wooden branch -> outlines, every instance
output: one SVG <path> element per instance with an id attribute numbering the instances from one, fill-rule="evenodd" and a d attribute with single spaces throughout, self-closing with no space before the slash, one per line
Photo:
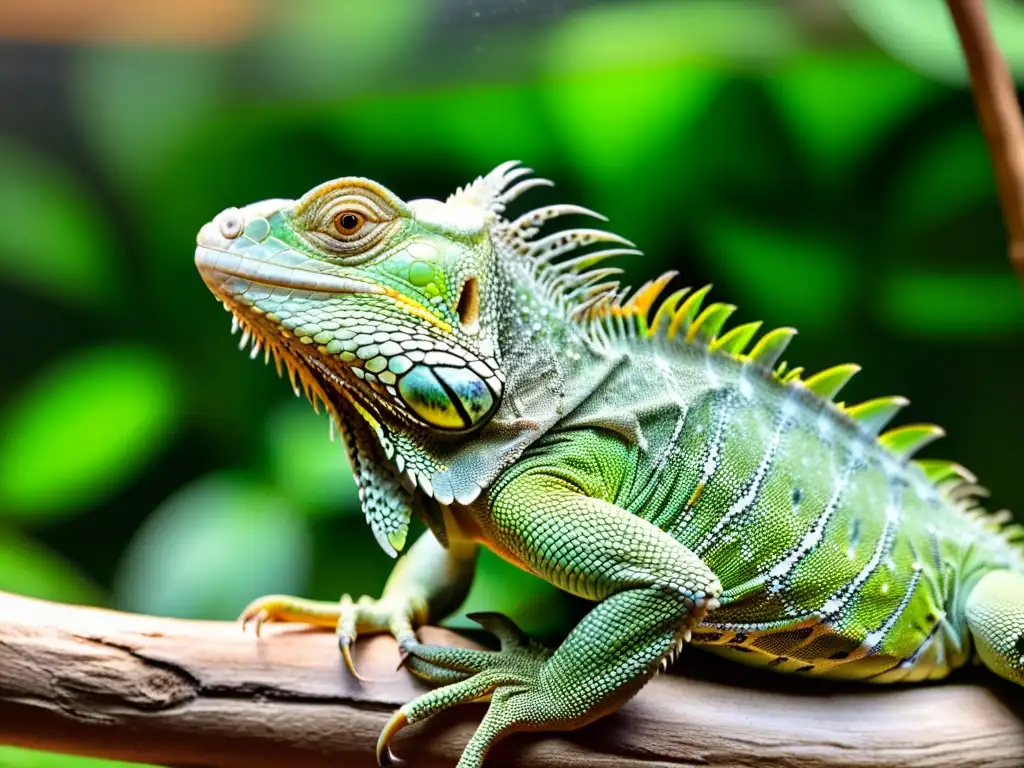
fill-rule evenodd
<path id="1" fill-rule="evenodd" d="M 1000 202 L 1008 235 L 1010 260 L 1020 279 L 1024 282 L 1024 126 L 1011 72 L 995 41 L 986 15 L 985 0 L 947 0 L 965 56 L 979 119 L 987 141 L 998 184 Z"/>
<path id="2" fill-rule="evenodd" d="M 371 682 L 359 684 L 345 673 L 332 633 L 271 625 L 259 641 L 232 623 L 172 620 L 55 604 L 0 594 L 0 743 L 169 765 L 244 768 L 292 764 L 304 766 L 372 766 L 376 736 L 392 710 L 424 689 L 407 672 L 394 670 L 397 653 L 390 638 L 369 638 L 357 647 L 357 663 Z M 643 766 L 698 763 L 704 766 L 868 767 L 891 766 L 1015 766 L 1024 764 L 1024 710 L 1020 690 L 985 675 L 980 681 L 896 689 L 842 686 L 754 672 L 695 651 L 686 653 L 689 677 L 660 676 L 620 712 L 574 734 L 515 735 L 495 748 L 487 766 Z M 403 731 L 395 742 L 396 752 L 410 759 L 411 768 L 453 765 L 484 710 L 472 705 Z M 424 629 L 427 641 L 467 644 L 467 640 L 438 628 Z"/>

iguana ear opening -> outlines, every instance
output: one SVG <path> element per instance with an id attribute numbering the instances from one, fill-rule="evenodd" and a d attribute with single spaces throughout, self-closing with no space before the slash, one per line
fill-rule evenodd
<path id="1" fill-rule="evenodd" d="M 477 278 L 474 276 L 467 279 L 463 284 L 456 309 L 462 328 L 466 333 L 474 335 L 479 331 L 479 286 Z"/>

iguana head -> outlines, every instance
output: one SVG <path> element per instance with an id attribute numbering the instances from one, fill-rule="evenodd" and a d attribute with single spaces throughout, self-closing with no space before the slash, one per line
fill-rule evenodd
<path id="1" fill-rule="evenodd" d="M 589 268 L 624 249 L 612 249 L 555 264 L 553 258 L 596 241 L 629 244 L 612 234 L 590 229 L 565 230 L 534 239 L 542 223 L 561 214 L 596 214 L 574 205 L 546 206 L 509 221 L 503 216 L 505 205 L 530 187 L 551 184 L 508 162 L 451 195 L 447 200 L 403 200 L 376 182 L 351 176 L 320 184 L 297 200 L 273 199 L 225 210 L 204 226 L 197 237 L 196 264 L 207 286 L 232 314 L 234 324 L 244 330 L 242 347 L 251 340 L 253 358 L 264 348 L 316 405 L 324 402 L 348 440 L 366 514 L 382 544 L 404 542 L 403 513 L 372 507 L 395 493 L 381 489 L 382 477 L 399 480 L 411 495 L 417 488 L 441 504 L 468 503 L 557 416 L 567 395 L 566 368 L 578 363 L 584 333 L 565 338 L 570 312 L 611 295 L 616 284 L 600 281 L 613 271 Z"/>
<path id="2" fill-rule="evenodd" d="M 405 202 L 377 183 L 361 178 L 341 178 L 318 186 L 297 200 L 270 200 L 223 211 L 199 232 L 196 262 L 205 282 L 269 352 L 282 360 L 318 398 L 330 404 L 339 393 L 376 419 L 443 433 L 462 433 L 480 427 L 501 403 L 503 385 L 490 318 L 483 318 L 481 289 L 493 259 L 486 212 L 472 206 L 428 200 Z"/>

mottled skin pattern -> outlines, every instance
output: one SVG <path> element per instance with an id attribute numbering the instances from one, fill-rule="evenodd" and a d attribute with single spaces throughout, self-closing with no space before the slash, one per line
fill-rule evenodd
<path id="1" fill-rule="evenodd" d="M 412 672 L 441 686 L 399 709 L 381 735 L 377 758 L 390 762 L 388 742 L 396 730 L 458 703 L 490 699 L 489 709 L 458 765 L 480 766 L 490 745 L 511 731 L 572 729 L 613 711 L 669 663 L 688 640 L 744 662 L 801 674 L 883 682 L 941 678 L 974 656 L 1003 677 L 1024 683 L 1024 559 L 1016 542 L 1020 529 L 978 508 L 973 476 L 955 463 L 910 458 L 941 430 L 917 424 L 878 434 L 906 401 L 891 396 L 848 407 L 832 400 L 857 366 L 838 366 L 811 377 L 777 362 L 794 332 L 780 328 L 757 337 L 758 322 L 723 330 L 733 306 L 703 303 L 707 289 L 663 295 L 670 273 L 632 292 L 620 289 L 606 258 L 636 253 L 627 241 L 598 229 L 538 230 L 555 216 L 596 214 L 575 206 L 549 206 L 506 219 L 505 206 L 530 187 L 549 184 L 508 162 L 442 201 L 403 201 L 371 180 L 345 177 L 319 186 L 297 201 L 272 200 L 222 212 L 199 233 L 196 261 L 205 282 L 244 331 L 242 345 L 275 360 L 315 405 L 324 405 L 346 444 L 369 525 L 381 546 L 393 556 L 404 547 L 412 514 L 431 528 L 398 563 L 381 597 L 321 603 L 280 595 L 258 599 L 243 612 L 244 621 L 304 621 L 334 627 L 351 673 L 351 645 L 359 634 L 390 631 L 398 640 Z M 469 589 L 479 544 L 595 605 L 556 650 L 542 649 L 497 613 L 474 616 L 502 642 L 497 653 L 418 644 L 414 627 L 455 611 Z M 603 242 L 612 248 L 565 256 Z"/>

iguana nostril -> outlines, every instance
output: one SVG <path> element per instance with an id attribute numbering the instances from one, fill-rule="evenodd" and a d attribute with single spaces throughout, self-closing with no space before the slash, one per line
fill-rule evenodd
<path id="1" fill-rule="evenodd" d="M 217 225 L 222 236 L 228 239 L 233 239 L 238 237 L 243 231 L 243 216 L 238 208 L 232 207 L 221 212 L 215 219 Z"/>

